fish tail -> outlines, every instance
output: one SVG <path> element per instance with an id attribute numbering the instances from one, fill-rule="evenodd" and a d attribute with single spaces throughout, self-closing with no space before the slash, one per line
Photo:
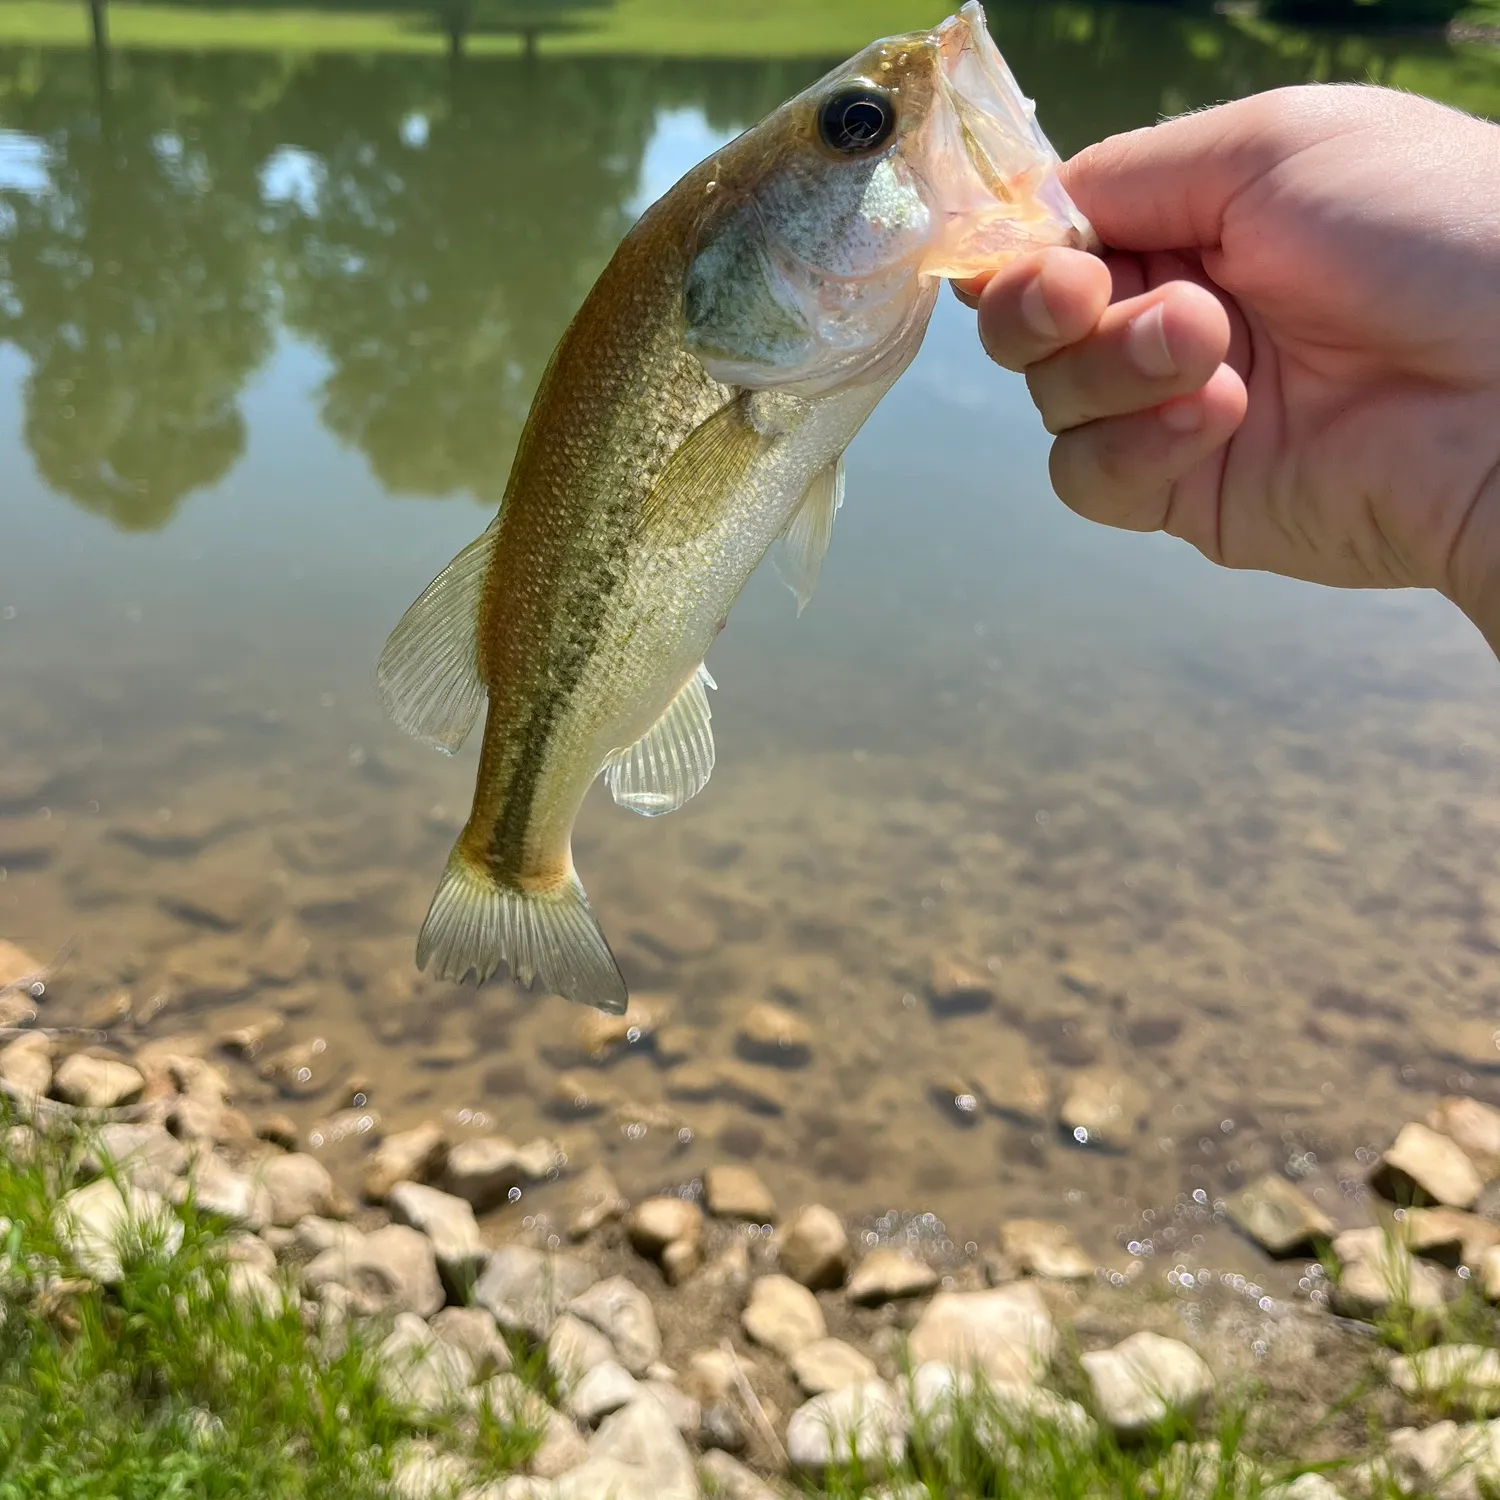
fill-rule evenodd
<path id="1" fill-rule="evenodd" d="M 432 960 L 438 977 L 462 982 L 471 972 L 481 984 L 504 962 L 517 980 L 526 985 L 538 978 L 547 990 L 616 1015 L 625 1012 L 628 996 L 625 981 L 576 875 L 571 870 L 556 889 L 532 893 L 506 884 L 470 857 L 461 843 L 454 847 L 418 938 L 416 962 L 424 970 Z"/>

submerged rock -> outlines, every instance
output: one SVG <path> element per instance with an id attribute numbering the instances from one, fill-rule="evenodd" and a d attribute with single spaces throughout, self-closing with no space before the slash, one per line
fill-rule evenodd
<path id="1" fill-rule="evenodd" d="M 1500 1175 L 1500 1111 L 1466 1096 L 1449 1096 L 1440 1100 L 1430 1113 L 1426 1123 L 1433 1130 L 1452 1139 L 1470 1158 L 1482 1178 L 1487 1182 Z"/>
<path id="2" fill-rule="evenodd" d="M 708 1169 L 704 1177 L 705 1199 L 709 1213 L 717 1217 L 740 1219 L 758 1223 L 773 1223 L 777 1216 L 776 1203 L 770 1191 L 755 1172 L 747 1167 L 735 1165 L 716 1165 Z"/>
<path id="3" fill-rule="evenodd" d="M 1231 1220 L 1249 1237 L 1274 1257 L 1282 1258 L 1310 1251 L 1315 1240 L 1332 1236 L 1335 1231 L 1333 1221 L 1299 1189 L 1278 1174 L 1268 1172 L 1228 1199 L 1227 1209 Z"/>
<path id="4" fill-rule="evenodd" d="M 1403 1126 L 1396 1139 L 1371 1176 L 1371 1184 L 1386 1198 L 1407 1206 L 1429 1202 L 1463 1209 L 1471 1206 L 1478 1197 L 1484 1183 L 1472 1160 L 1455 1141 L 1423 1124 L 1411 1122 Z"/>
<path id="5" fill-rule="evenodd" d="M 1046 1278 L 1065 1280 L 1083 1279 L 1092 1276 L 1096 1265 L 1077 1243 L 1068 1227 L 1060 1223 L 1031 1219 L 1011 1220 L 1000 1227 L 1000 1242 L 1002 1253 L 1023 1272 Z"/>
<path id="6" fill-rule="evenodd" d="M 750 1007 L 742 1017 L 736 1039 L 737 1051 L 750 1062 L 786 1067 L 800 1067 L 808 1061 L 811 1053 L 812 1033 L 808 1023 L 795 1013 L 773 1004 L 762 1002 Z"/>
<path id="7" fill-rule="evenodd" d="M 814 1291 L 837 1287 L 843 1283 L 849 1265 L 850 1249 L 848 1238 L 841 1219 L 830 1209 L 818 1203 L 800 1208 L 773 1238 L 778 1267 L 788 1276 Z"/>
<path id="8" fill-rule="evenodd" d="M 32 1032 L 21 1036 L 0 1049 L 0 1081 L 27 1099 L 45 1097 L 52 1085 L 54 1045 L 48 1036 L 40 1032 Z"/>

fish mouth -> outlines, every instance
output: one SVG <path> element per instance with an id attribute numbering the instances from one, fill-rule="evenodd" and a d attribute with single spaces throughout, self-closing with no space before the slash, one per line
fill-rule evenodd
<path id="1" fill-rule="evenodd" d="M 1100 240 L 1059 181 L 1060 158 L 1037 123 L 1035 105 L 1023 94 L 988 31 L 980 0 L 971 0 L 928 36 L 937 58 L 938 88 L 927 176 L 933 193 L 938 232 L 919 269 L 931 276 L 961 277 L 996 268 L 1016 255 L 1055 244 L 1099 252 Z"/>

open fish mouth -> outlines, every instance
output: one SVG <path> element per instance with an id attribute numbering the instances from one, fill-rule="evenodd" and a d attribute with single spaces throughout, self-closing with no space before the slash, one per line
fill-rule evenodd
<path id="1" fill-rule="evenodd" d="M 1099 238 L 1064 189 L 1058 175 L 1059 157 L 1039 125 L 1034 104 L 1024 95 L 990 35 L 979 0 L 971 0 L 929 35 L 938 58 L 938 83 L 941 99 L 932 114 L 928 178 L 942 225 L 920 269 L 927 275 L 961 277 L 992 269 L 1015 255 L 1054 244 L 1098 252 Z"/>

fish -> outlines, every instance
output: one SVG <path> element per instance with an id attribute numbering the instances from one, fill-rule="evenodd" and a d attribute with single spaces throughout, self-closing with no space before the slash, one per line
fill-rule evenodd
<path id="1" fill-rule="evenodd" d="M 706 654 L 747 580 L 771 548 L 801 612 L 812 595 L 845 489 L 843 453 L 921 345 L 942 280 L 994 269 L 1019 253 L 1057 244 L 1098 249 L 1091 227 L 1061 186 L 1058 159 L 972 1 L 937 27 L 876 41 L 687 172 L 626 234 L 559 341 L 535 393 L 496 518 L 421 594 L 390 635 L 376 671 L 380 698 L 396 723 L 425 743 L 455 754 L 485 711 L 473 806 L 450 854 L 417 941 L 416 964 L 444 979 L 486 981 L 504 965 L 514 979 L 617 1015 L 627 1008 L 627 985 L 573 865 L 571 835 L 583 797 L 601 773 L 617 805 L 646 817 L 672 813 L 705 787 L 715 763 Z"/>

